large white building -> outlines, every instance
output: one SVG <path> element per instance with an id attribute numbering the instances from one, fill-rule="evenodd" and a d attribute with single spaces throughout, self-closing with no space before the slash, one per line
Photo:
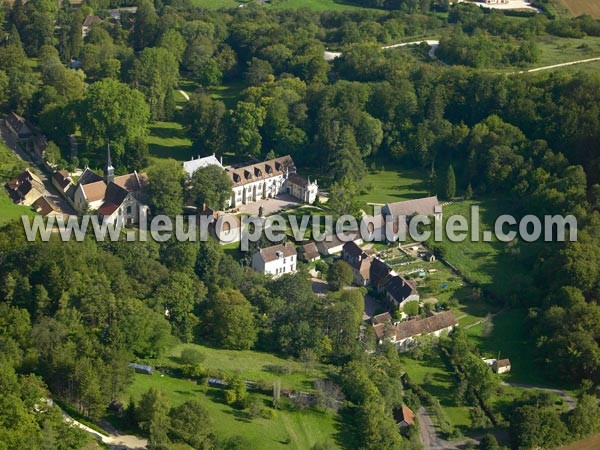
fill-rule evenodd
<path id="1" fill-rule="evenodd" d="M 225 169 L 233 184 L 232 194 L 228 204 L 228 208 L 234 208 L 238 206 L 259 201 L 268 198 L 273 198 L 282 194 L 289 194 L 311 205 L 316 200 L 318 193 L 318 185 L 316 181 L 306 180 L 296 174 L 296 168 L 291 157 L 288 155 L 267 161 L 239 167 Z"/>
<path id="2" fill-rule="evenodd" d="M 252 255 L 252 268 L 256 271 L 265 275 L 271 275 L 274 277 L 278 277 L 286 273 L 292 273 L 296 272 L 297 264 L 297 254 L 296 249 L 292 243 L 288 242 L 285 244 L 281 244 L 261 249 Z"/>

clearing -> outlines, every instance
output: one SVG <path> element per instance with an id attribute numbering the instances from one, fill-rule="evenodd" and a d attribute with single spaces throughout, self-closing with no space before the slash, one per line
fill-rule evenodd
<path id="1" fill-rule="evenodd" d="M 272 354 L 249 350 L 229 350 L 213 348 L 206 346 L 194 344 L 181 344 L 174 347 L 158 360 L 155 364 L 177 368 L 181 367 L 180 358 L 182 350 L 191 348 L 199 351 L 206 357 L 200 365 L 214 371 L 219 370 L 229 374 L 240 373 L 246 380 L 271 382 L 281 378 L 282 388 L 301 389 L 305 391 L 312 390 L 313 382 L 316 378 L 325 378 L 328 366 L 321 364 L 315 364 L 309 367 L 299 362 L 290 359 L 286 360 Z"/>
<path id="2" fill-rule="evenodd" d="M 187 136 L 185 129 L 181 124 L 174 122 L 155 122 L 150 125 L 149 130 L 150 132 L 146 139 L 151 157 L 158 158 L 172 158 L 181 161 L 190 160 L 194 154 L 192 150 L 192 142 Z"/>
<path id="3" fill-rule="evenodd" d="M 367 191 L 359 195 L 358 199 L 366 205 L 368 203 L 376 203 L 381 204 L 419 198 L 430 195 L 428 189 L 427 183 L 423 178 L 423 172 L 418 169 L 401 169 L 391 166 L 388 168 L 382 168 L 375 171 L 370 171 L 363 179 Z M 367 213 L 371 213 L 371 209 L 367 209 Z"/>
<path id="4" fill-rule="evenodd" d="M 196 382 L 155 373 L 154 375 L 136 375 L 133 383 L 122 399 L 132 398 L 137 401 L 141 395 L 152 387 L 156 388 L 167 394 L 172 406 L 177 406 L 188 400 L 198 400 L 206 407 L 214 425 L 217 436 L 224 438 L 242 436 L 248 440 L 248 446 L 243 448 L 260 450 L 265 448 L 276 449 L 307 449 L 320 442 L 334 442 L 339 419 L 337 415 L 317 412 L 313 410 L 297 411 L 289 409 L 278 410 L 274 418 L 270 420 L 261 418 L 251 419 L 246 412 L 235 409 L 225 403 L 223 390 L 198 384 Z M 260 397 L 267 406 L 271 398 L 258 394 L 249 394 Z"/>

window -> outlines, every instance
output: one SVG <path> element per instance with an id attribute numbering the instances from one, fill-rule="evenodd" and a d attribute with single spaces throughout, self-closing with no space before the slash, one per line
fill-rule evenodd
<path id="1" fill-rule="evenodd" d="M 132 210 L 132 206 L 130 205 L 126 207 L 126 212 L 129 216 L 131 214 Z"/>

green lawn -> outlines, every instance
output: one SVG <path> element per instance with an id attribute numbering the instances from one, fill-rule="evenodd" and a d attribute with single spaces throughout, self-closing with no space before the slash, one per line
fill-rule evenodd
<path id="1" fill-rule="evenodd" d="M 450 242 L 447 238 L 438 244 L 443 248 L 445 259 L 461 271 L 470 282 L 479 285 L 502 301 L 521 300 L 528 300 L 519 296 L 530 295 L 529 290 L 532 286 L 532 280 L 530 276 L 531 268 L 540 245 L 539 243 L 521 243 L 514 251 L 519 253 L 518 256 L 512 253 L 507 245 L 494 239 L 490 242 L 483 242 L 483 232 L 493 230 L 496 219 L 503 214 L 509 214 L 513 209 L 510 204 L 499 199 L 488 199 L 480 201 L 467 201 L 445 206 L 443 211 L 445 222 L 451 215 L 462 215 L 470 224 L 471 218 L 471 206 L 480 206 L 480 232 L 479 241 L 471 241 L 470 236 L 462 242 Z"/>
<path id="2" fill-rule="evenodd" d="M 19 205 L 15 205 L 10 199 L 6 191 L 2 185 L 0 192 L 0 225 L 13 220 L 18 219 L 23 215 L 33 216 L 35 214 L 30 207 Z"/>
<path id="3" fill-rule="evenodd" d="M 408 374 L 412 382 L 416 383 L 440 401 L 442 407 L 452 427 L 459 429 L 464 433 L 471 427 L 470 412 L 469 407 L 465 406 L 457 406 L 455 399 L 455 381 L 452 374 L 448 369 L 437 352 L 431 352 L 431 354 L 425 356 L 424 360 L 415 360 L 406 355 L 401 355 L 402 366 Z"/>
<path id="4" fill-rule="evenodd" d="M 357 5 L 341 0 L 273 0 L 272 7 L 276 9 L 289 9 L 306 8 L 315 11 L 332 11 L 351 10 L 366 9 Z"/>
<path id="5" fill-rule="evenodd" d="M 224 400 L 223 390 L 200 385 L 195 382 L 156 373 L 152 375 L 136 374 L 134 381 L 122 398 L 126 403 L 130 397 L 137 401 L 149 388 L 154 387 L 166 393 L 173 407 L 193 398 L 200 401 L 208 410 L 218 438 L 226 438 L 234 436 L 244 436 L 249 442 L 248 449 L 310 449 L 315 443 L 328 441 L 335 444 L 339 418 L 332 413 L 322 413 L 310 410 L 300 412 L 287 409 L 277 411 L 275 418 L 269 420 L 261 418 L 250 419 L 245 412 L 237 410 L 227 405 Z M 258 396 L 268 405 L 269 397 L 257 394 L 250 394 Z"/>
<path id="6" fill-rule="evenodd" d="M 171 349 L 165 356 L 159 359 L 158 363 L 177 367 L 179 364 L 179 358 L 183 349 L 188 348 L 198 349 L 206 358 L 200 365 L 208 369 L 221 370 L 230 374 L 238 372 L 247 380 L 271 382 L 280 379 L 284 388 L 311 390 L 315 379 L 326 376 L 325 372 L 329 369 L 325 364 L 307 368 L 301 363 L 291 360 L 287 360 L 268 353 L 247 350 L 245 351 L 218 349 L 194 344 L 181 344 Z"/>
<path id="7" fill-rule="evenodd" d="M 149 151 L 151 156 L 157 158 L 171 158 L 182 161 L 189 160 L 192 156 L 196 157 L 198 155 L 193 155 L 191 140 L 187 136 L 185 130 L 181 124 L 174 122 L 155 122 L 150 127 L 150 132 L 146 140 L 149 146 Z"/>
<path id="8" fill-rule="evenodd" d="M 500 358 L 509 358 L 511 362 L 511 372 L 502 375 L 505 381 L 553 387 L 552 383 L 548 381 L 548 376 L 536 364 L 536 348 L 535 344 L 528 335 L 529 326 L 526 319 L 527 310 L 519 309 L 514 309 L 497 314 L 489 323 L 480 324 L 466 330 L 474 345 L 480 350 L 482 355 L 488 358 L 497 358 L 500 352 Z"/>
<path id="9" fill-rule="evenodd" d="M 360 201 L 364 203 L 366 209 L 368 203 L 377 203 L 381 204 L 390 202 L 394 202 L 424 197 L 429 195 L 427 184 L 423 177 L 423 171 L 416 169 L 399 169 L 390 167 L 376 172 L 377 173 L 370 172 L 363 178 L 365 187 L 369 190 L 358 197 Z M 372 213 L 371 209 L 367 208 L 367 213 Z"/>
<path id="10" fill-rule="evenodd" d="M 247 87 L 244 83 L 237 82 L 235 83 L 230 83 L 226 85 L 222 85 L 217 87 L 212 87 L 208 89 L 209 92 L 214 99 L 218 99 L 224 102 L 228 109 L 233 109 L 236 105 L 242 91 Z"/>
<path id="11" fill-rule="evenodd" d="M 197 7 L 215 10 L 225 8 L 232 8 L 236 7 L 240 4 L 245 2 L 233 0 L 192 0 L 193 5 L 197 6 Z"/>
<path id="12" fill-rule="evenodd" d="M 26 163 L 19 159 L 15 153 L 4 145 L 0 143 L 0 224 L 2 224 L 18 218 L 22 215 L 34 215 L 34 212 L 28 207 L 14 204 L 10 199 L 4 187 L 4 183 L 21 171 L 26 167 Z"/>

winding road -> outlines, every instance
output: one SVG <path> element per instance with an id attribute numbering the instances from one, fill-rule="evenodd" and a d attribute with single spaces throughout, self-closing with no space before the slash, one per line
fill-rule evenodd
<path id="1" fill-rule="evenodd" d="M 517 388 L 530 389 L 534 389 L 546 392 L 553 393 L 561 397 L 563 401 L 567 404 L 569 411 L 574 409 L 577 405 L 577 401 L 571 396 L 564 391 L 558 389 L 548 388 L 532 385 L 518 383 L 506 382 L 501 382 L 501 385 L 514 387 Z"/>
<path id="2" fill-rule="evenodd" d="M 451 441 L 445 440 L 439 437 L 436 432 L 431 415 L 422 405 L 417 411 L 417 415 L 419 426 L 419 433 L 424 450 L 458 450 L 470 442 L 476 443 L 484 436 Z M 502 382 L 501 385 L 525 389 L 534 389 L 552 393 L 560 396 L 567 406 L 569 411 L 574 409 L 577 405 L 577 401 L 570 395 L 564 391 L 557 389 L 543 387 L 525 384 L 508 382 Z M 508 434 L 501 430 L 500 433 L 494 433 L 497 438 L 508 438 Z"/>
<path id="3" fill-rule="evenodd" d="M 421 40 L 417 41 L 387 45 L 380 48 L 383 50 L 413 45 L 417 45 L 423 43 L 427 43 L 431 47 L 428 53 L 432 59 L 436 59 L 435 53 L 439 45 L 439 40 Z M 341 56 L 343 52 L 338 52 L 324 51 L 324 59 L 327 61 L 331 61 Z"/>
<path id="4" fill-rule="evenodd" d="M 591 58 L 578 60 L 562 63 L 534 68 L 510 73 L 510 75 L 519 74 L 530 73 L 558 68 L 591 62 L 600 61 L 600 57 Z M 409 42 L 382 46 L 381 49 L 390 49 L 407 46 L 418 45 L 424 43 L 428 44 L 430 47 L 428 54 L 432 59 L 436 59 L 436 53 L 440 40 L 426 39 L 422 40 Z M 342 56 L 342 52 L 324 51 L 324 59 L 327 61 L 332 61 L 338 57 Z M 446 65 L 444 62 L 438 59 L 442 64 Z"/>
<path id="5" fill-rule="evenodd" d="M 148 443 L 147 439 L 143 439 L 133 435 L 126 435 L 122 434 L 117 430 L 111 427 L 105 435 L 74 419 L 51 400 L 48 400 L 48 403 L 59 408 L 65 421 L 81 429 L 92 436 L 94 439 L 98 440 L 107 445 L 113 450 L 142 450 L 147 448 Z"/>

